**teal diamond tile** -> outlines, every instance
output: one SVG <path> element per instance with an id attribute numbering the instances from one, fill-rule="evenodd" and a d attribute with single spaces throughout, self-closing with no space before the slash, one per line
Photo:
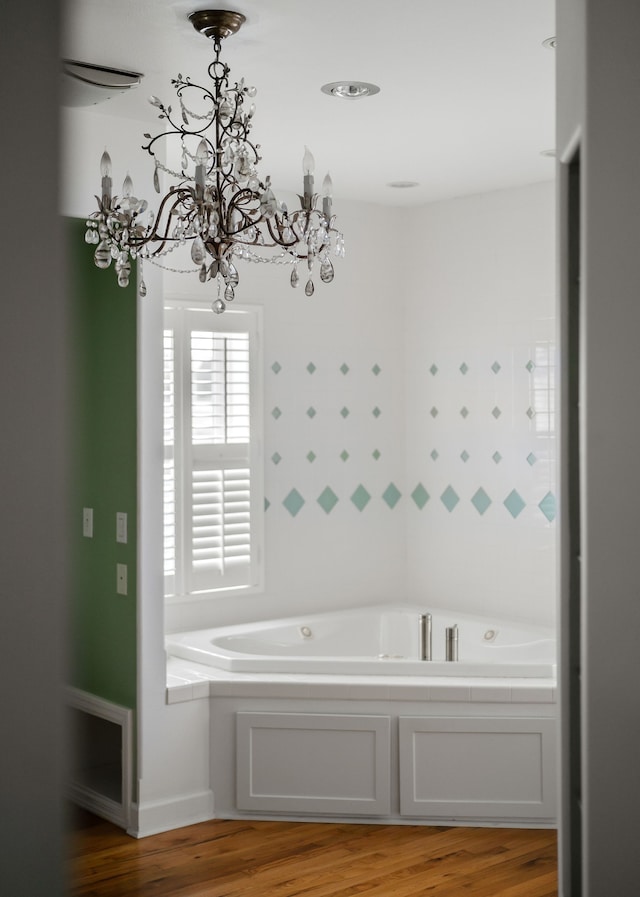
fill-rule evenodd
<path id="1" fill-rule="evenodd" d="M 433 449 L 430 454 L 430 458 L 431 457 L 434 462 L 438 459 L 439 455 L 438 451 L 435 449 Z"/>
<path id="2" fill-rule="evenodd" d="M 313 451 L 309 451 L 306 456 L 306 457 L 309 462 L 309 463 L 313 463 L 315 460 L 317 456 L 316 455 Z"/>
<path id="3" fill-rule="evenodd" d="M 304 498 L 301 495 L 294 487 L 283 501 L 284 507 L 288 510 L 292 517 L 295 517 L 303 506 L 305 502 Z"/>
<path id="4" fill-rule="evenodd" d="M 469 453 L 465 450 L 464 449 L 460 455 L 461 460 L 465 463 L 467 462 L 470 456 Z"/>
<path id="5" fill-rule="evenodd" d="M 464 418 L 462 419 L 466 419 L 470 412 L 469 411 L 466 407 L 467 406 L 463 406 L 460 410 L 460 415 Z"/>
<path id="6" fill-rule="evenodd" d="M 393 483 L 390 483 L 385 491 L 382 496 L 383 499 L 390 509 L 393 509 L 401 497 L 401 493 Z"/>
<path id="7" fill-rule="evenodd" d="M 432 407 L 430 411 L 430 415 L 435 419 L 438 415 L 438 410 L 435 406 L 433 407 Z"/>
<path id="8" fill-rule="evenodd" d="M 345 363 L 343 363 L 340 368 L 340 371 L 345 375 L 347 374 L 349 370 L 349 366 Z"/>
<path id="9" fill-rule="evenodd" d="M 459 501 L 459 497 L 453 488 L 449 484 L 440 497 L 441 501 L 449 512 L 452 512 Z"/>
<path id="10" fill-rule="evenodd" d="M 271 413 L 275 420 L 276 420 L 281 416 L 282 412 L 279 408 L 279 407 L 275 406 Z"/>
<path id="11" fill-rule="evenodd" d="M 307 410 L 306 413 L 309 418 L 312 419 L 314 418 L 317 412 L 316 411 L 313 407 L 314 406 L 310 406 Z"/>
<path id="12" fill-rule="evenodd" d="M 499 407 L 498 406 L 494 406 L 492 410 L 492 414 L 496 420 L 500 417 L 502 413 Z"/>
<path id="13" fill-rule="evenodd" d="M 381 456 L 381 452 L 377 449 L 376 449 L 372 452 L 372 456 L 377 462 Z"/>
<path id="14" fill-rule="evenodd" d="M 372 411 L 373 417 L 378 418 L 381 414 L 382 413 L 378 406 L 376 406 Z"/>
<path id="15" fill-rule="evenodd" d="M 343 418 L 346 419 L 349 415 L 350 414 L 349 410 L 346 406 L 341 409 L 340 413 Z"/>
<path id="16" fill-rule="evenodd" d="M 340 453 L 340 457 L 344 463 L 345 462 L 349 459 L 349 455 L 348 451 L 344 450 Z"/>
<path id="17" fill-rule="evenodd" d="M 532 373 L 535 368 L 535 363 L 531 360 L 529 360 L 527 364 L 525 366 L 527 370 L 531 373 Z"/>
<path id="18" fill-rule="evenodd" d="M 310 362 L 307 366 L 307 370 L 309 374 L 313 374 L 317 368 L 313 362 Z"/>
<path id="19" fill-rule="evenodd" d="M 278 452 L 275 452 L 272 456 L 271 458 L 272 462 L 276 465 L 278 465 L 282 459 L 282 458 Z"/>
<path id="20" fill-rule="evenodd" d="M 503 503 L 514 519 L 522 512 L 526 505 L 524 501 L 515 489 L 512 490 Z"/>
<path id="21" fill-rule="evenodd" d="M 364 509 L 370 500 L 371 496 L 363 485 L 360 484 L 352 495 L 351 501 L 360 512 Z"/>
<path id="22" fill-rule="evenodd" d="M 494 361 L 494 362 L 491 367 L 491 370 L 497 375 L 501 369 L 501 366 L 498 361 Z"/>
<path id="23" fill-rule="evenodd" d="M 328 485 L 317 499 L 318 503 L 327 514 L 329 514 L 339 499 Z"/>
<path id="24" fill-rule="evenodd" d="M 381 368 L 376 362 L 372 368 L 372 371 L 376 377 L 377 376 L 381 373 Z"/>
<path id="25" fill-rule="evenodd" d="M 496 465 L 500 463 L 502 459 L 502 458 L 501 454 L 497 451 L 492 455 L 492 459 Z"/>
<path id="26" fill-rule="evenodd" d="M 277 361 L 272 364 L 271 368 L 275 374 L 277 374 L 281 371 L 282 367 Z"/>
<path id="27" fill-rule="evenodd" d="M 269 500 L 265 497 L 264 502 L 264 511 L 266 512 L 270 506 L 270 504 Z"/>
<path id="28" fill-rule="evenodd" d="M 460 370 L 463 375 L 466 375 L 469 369 L 468 365 L 464 362 L 460 365 L 459 371 Z"/>
<path id="29" fill-rule="evenodd" d="M 429 370 L 430 370 L 431 375 L 434 376 L 437 374 L 438 370 L 438 369 L 437 365 L 433 364 L 432 364 Z"/>
<path id="30" fill-rule="evenodd" d="M 552 522 L 555 518 L 557 511 L 555 496 L 549 491 L 540 502 L 538 506 L 549 522 Z"/>
<path id="31" fill-rule="evenodd" d="M 482 516 L 490 506 L 492 502 L 490 498 L 481 486 L 470 500 L 480 515 Z"/>
<path id="32" fill-rule="evenodd" d="M 422 510 L 430 498 L 429 494 L 420 482 L 415 488 L 411 494 L 411 497 L 418 509 Z"/>
<path id="33" fill-rule="evenodd" d="M 537 458 L 534 453 L 530 453 L 527 457 L 526 459 L 529 465 L 532 466 L 537 462 Z"/>

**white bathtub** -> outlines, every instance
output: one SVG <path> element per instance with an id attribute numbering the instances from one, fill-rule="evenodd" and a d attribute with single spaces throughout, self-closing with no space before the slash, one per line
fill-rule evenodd
<path id="1" fill-rule="evenodd" d="M 556 671 L 556 642 L 552 629 L 424 607 L 389 605 L 381 605 L 291 618 L 173 634 L 167 637 L 166 647 L 169 654 L 228 671 L 244 673 L 294 673 L 304 674 L 540 678 L 554 678 Z M 433 661 L 419 660 L 420 614 L 432 613 Z M 455 624 L 458 628 L 458 661 L 445 661 L 445 629 Z"/>

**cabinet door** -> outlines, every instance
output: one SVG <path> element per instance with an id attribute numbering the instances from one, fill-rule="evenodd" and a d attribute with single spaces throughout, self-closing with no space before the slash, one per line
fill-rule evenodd
<path id="1" fill-rule="evenodd" d="M 238 712 L 236 716 L 237 750 L 237 809 L 268 812 L 319 813 L 354 815 L 387 815 L 390 811 L 390 716 L 381 716 L 256 712 Z"/>
<path id="2" fill-rule="evenodd" d="M 401 812 L 403 816 L 498 819 L 517 822 L 554 820 L 556 812 L 555 720 L 547 718 L 488 719 L 399 717 L 400 792 Z"/>

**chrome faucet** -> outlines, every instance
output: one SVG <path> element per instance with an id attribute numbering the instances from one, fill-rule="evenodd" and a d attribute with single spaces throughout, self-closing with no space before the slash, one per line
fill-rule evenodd
<path id="1" fill-rule="evenodd" d="M 429 612 L 420 616 L 420 659 L 424 661 L 432 661 L 432 616 Z"/>

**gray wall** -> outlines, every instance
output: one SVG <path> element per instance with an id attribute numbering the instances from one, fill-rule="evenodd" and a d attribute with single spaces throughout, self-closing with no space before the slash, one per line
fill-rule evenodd
<path id="1" fill-rule="evenodd" d="M 57 207 L 57 70 L 58 9 L 50 0 L 34 0 L 27 17 L 22 4 L 4 3 L 0 15 L 0 64 L 3 134 L 0 143 L 0 170 L 2 174 L 0 341 L 2 433 L 0 437 L 2 532 L 0 543 L 0 701 L 2 715 L 0 804 L 3 818 L 0 892 L 15 897 L 55 897 L 63 892 L 62 870 L 63 816 L 60 794 L 62 758 L 61 695 L 66 577 L 65 499 L 65 354 L 66 324 Z"/>
<path id="2" fill-rule="evenodd" d="M 638 893 L 637 839 L 640 780 L 637 757 L 640 746 L 640 650 L 640 592 L 637 555 L 640 540 L 638 447 L 640 440 L 640 416 L 638 412 L 640 308 L 640 184 L 637 167 L 640 154 L 640 56 L 636 50 L 640 31 L 640 7 L 635 0 L 559 0 L 558 25 L 559 116 L 557 149 L 562 154 L 578 129 L 581 143 L 582 275 L 580 294 L 582 323 L 581 372 L 582 632 L 581 733 L 582 777 L 582 891 L 570 885 L 566 855 L 563 879 L 563 897 L 605 897 Z M 568 600 L 565 574 L 563 602 Z M 560 278 L 566 303 L 566 282 Z M 566 538 L 563 561 L 567 572 Z"/>

